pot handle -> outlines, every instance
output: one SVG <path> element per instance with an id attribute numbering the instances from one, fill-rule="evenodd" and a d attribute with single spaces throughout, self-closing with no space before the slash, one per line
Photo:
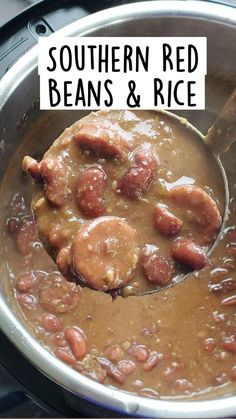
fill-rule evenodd
<path id="1" fill-rule="evenodd" d="M 13 65 L 18 59 L 28 51 L 37 43 L 38 37 L 43 36 L 47 36 L 72 22 L 81 18 L 97 10 L 88 2 L 81 1 L 55 0 L 41 0 L 26 9 L 6 23 L 0 29 L 0 79 Z"/>

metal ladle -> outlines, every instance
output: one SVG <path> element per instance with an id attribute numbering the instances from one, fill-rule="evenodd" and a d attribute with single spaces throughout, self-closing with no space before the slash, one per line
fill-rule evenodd
<path id="1" fill-rule="evenodd" d="M 229 203 L 229 192 L 227 178 L 222 164 L 218 156 L 227 151 L 230 146 L 236 139 L 236 88 L 227 101 L 213 125 L 209 129 L 206 136 L 205 136 L 197 129 L 186 120 L 172 113 L 166 111 L 162 111 L 163 113 L 186 128 L 190 133 L 194 133 L 196 139 L 198 139 L 211 149 L 215 158 L 218 167 L 217 176 L 222 179 L 222 183 L 224 186 L 224 210 L 222 224 L 219 232 L 213 244 L 207 253 L 209 257 L 221 239 L 225 226 L 228 215 Z M 190 272 L 178 275 L 170 284 L 163 287 L 160 287 L 140 293 L 136 292 L 135 295 L 144 295 L 160 291 L 173 286 L 183 281 L 188 276 Z M 129 294 L 126 295 L 127 288 L 131 286 L 128 285 L 122 289 L 109 292 L 113 295 L 121 295 L 125 297 Z M 44 245 L 46 251 L 53 257 L 49 249 Z"/>
<path id="2" fill-rule="evenodd" d="M 222 236 L 228 216 L 229 206 L 229 191 L 227 177 L 219 156 L 227 151 L 236 139 L 236 89 L 234 89 L 214 123 L 208 130 L 205 136 L 198 130 L 188 122 L 184 121 L 186 128 L 195 133 L 212 151 L 215 157 L 219 171 L 219 175 L 222 177 L 225 195 L 225 202 L 223 218 L 221 227 L 215 240 L 208 252 L 209 257 L 218 244 Z M 192 271 L 185 274 L 180 274 L 175 280 L 175 281 L 165 286 L 145 292 L 134 294 L 138 296 L 151 294 L 155 292 L 161 291 L 173 286 L 185 280 L 187 276 L 194 272 Z M 173 114 L 168 112 L 168 115 L 183 124 L 183 119 Z"/>

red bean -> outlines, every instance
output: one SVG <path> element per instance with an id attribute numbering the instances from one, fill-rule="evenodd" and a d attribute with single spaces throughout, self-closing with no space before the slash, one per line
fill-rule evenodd
<path id="1" fill-rule="evenodd" d="M 149 356 L 149 352 L 146 346 L 144 345 L 136 345 L 133 350 L 132 353 L 137 362 L 143 362 L 147 361 L 147 360 Z"/>
<path id="2" fill-rule="evenodd" d="M 38 282 L 40 276 L 43 277 L 43 276 L 41 273 L 38 275 L 33 272 L 35 271 L 30 271 L 32 272 L 28 272 L 21 275 L 17 278 L 15 287 L 17 290 L 18 291 L 22 293 L 26 293 L 30 291 L 31 289 L 35 287 L 35 286 Z"/>
<path id="3" fill-rule="evenodd" d="M 22 293 L 17 296 L 17 300 L 20 305 L 23 306 L 24 309 L 31 310 L 36 308 L 36 300 L 34 296 L 30 294 L 28 294 Z"/>
<path id="4" fill-rule="evenodd" d="M 144 386 L 144 384 L 142 380 L 137 379 L 133 381 L 132 381 L 131 385 L 136 389 L 139 389 Z"/>
<path id="5" fill-rule="evenodd" d="M 67 281 L 58 273 L 52 273 L 40 284 L 39 293 L 39 299 L 42 306 L 47 311 L 55 314 L 60 313 L 65 313 L 72 310 L 77 306 L 79 299 L 80 291 L 80 287 L 73 283 Z"/>
<path id="6" fill-rule="evenodd" d="M 175 381 L 179 372 L 180 372 L 184 369 L 184 365 L 180 362 L 173 361 L 165 370 L 164 369 L 163 375 L 167 383 L 171 383 Z"/>
<path id="7" fill-rule="evenodd" d="M 225 373 L 221 373 L 220 375 L 216 376 L 214 381 L 214 385 L 220 386 L 227 383 L 229 380 L 229 378 L 227 374 Z"/>
<path id="8" fill-rule="evenodd" d="M 235 364 L 232 368 L 231 373 L 231 379 L 234 381 L 236 381 L 236 366 Z"/>
<path id="9" fill-rule="evenodd" d="M 236 279 L 232 278 L 227 278 L 218 283 L 210 283 L 209 286 L 209 290 L 216 293 L 222 294 L 226 294 L 231 292 L 232 291 L 236 290 Z"/>
<path id="10" fill-rule="evenodd" d="M 104 383 L 105 380 L 107 376 L 107 371 L 101 368 L 99 369 L 94 369 L 90 371 L 85 369 L 81 371 L 82 374 L 91 379 L 100 383 Z M 76 366 L 73 368 L 77 369 Z"/>
<path id="11" fill-rule="evenodd" d="M 93 218 L 103 215 L 105 211 L 105 200 L 104 196 L 106 185 L 106 174 L 103 169 L 99 166 L 92 166 L 84 169 L 80 172 L 77 182 L 76 186 L 75 197 L 76 203 L 81 212 L 88 217 Z"/>
<path id="12" fill-rule="evenodd" d="M 67 340 L 66 342 L 64 334 L 63 332 L 59 332 L 59 333 L 54 334 L 51 339 L 52 344 L 59 347 L 66 347 L 67 345 Z"/>
<path id="13" fill-rule="evenodd" d="M 170 282 L 172 271 L 172 267 L 171 263 L 160 254 L 159 250 L 156 246 L 152 245 L 145 245 L 141 252 L 140 261 L 143 272 L 145 277 L 151 282 L 160 286 L 166 285 Z"/>
<path id="14" fill-rule="evenodd" d="M 62 321 L 59 318 L 52 314 L 44 314 L 42 319 L 42 323 L 44 328 L 47 332 L 54 333 L 60 331 L 63 327 Z"/>
<path id="15" fill-rule="evenodd" d="M 34 222 L 31 220 L 24 220 L 21 224 L 17 232 L 16 239 L 16 245 L 18 252 L 24 256 L 25 256 L 30 252 L 32 245 L 33 241 L 36 240 L 36 228 Z"/>
<path id="16" fill-rule="evenodd" d="M 55 348 L 54 354 L 62 361 L 70 365 L 74 365 L 76 361 L 73 355 L 69 349 L 61 348 L 57 348 L 56 350 Z"/>
<path id="17" fill-rule="evenodd" d="M 66 165 L 58 159 L 54 158 L 47 157 L 42 160 L 41 165 L 41 172 L 43 179 L 45 183 L 45 193 L 48 200 L 52 205 L 59 208 L 65 205 L 68 193 L 68 174 Z"/>
<path id="18" fill-rule="evenodd" d="M 143 370 L 145 371 L 149 371 L 153 369 L 159 364 L 161 363 L 164 357 L 165 356 L 161 353 L 156 353 L 149 356 L 149 357 L 143 365 Z"/>
<path id="19" fill-rule="evenodd" d="M 41 171 L 40 162 L 39 164 L 36 160 L 29 156 L 25 156 L 22 163 L 22 167 L 23 171 L 30 174 L 36 181 L 40 181 L 41 179 Z"/>
<path id="20" fill-rule="evenodd" d="M 158 398 L 160 397 L 158 392 L 153 389 L 149 388 L 144 388 L 138 391 L 138 395 L 142 397 L 152 398 L 156 399 L 154 398 Z"/>
<path id="21" fill-rule="evenodd" d="M 65 336 L 70 346 L 72 352 L 75 358 L 78 360 L 84 357 L 87 351 L 87 340 L 85 335 L 82 330 L 77 327 L 73 326 L 74 327 L 68 327 L 65 331 Z"/>
<path id="22" fill-rule="evenodd" d="M 165 235 L 172 237 L 176 235 L 181 231 L 183 223 L 180 219 L 171 213 L 165 205 L 159 204 L 155 207 L 154 214 L 154 220 L 155 226 L 159 232 Z"/>
<path id="23" fill-rule="evenodd" d="M 107 375 L 119 384 L 123 384 L 125 381 L 125 376 L 116 366 L 112 365 L 107 369 Z"/>
<path id="24" fill-rule="evenodd" d="M 104 368 L 106 370 L 111 366 L 112 362 L 107 359 L 108 358 L 102 357 L 98 357 L 97 360 L 103 369 Z"/>
<path id="25" fill-rule="evenodd" d="M 216 323 L 225 322 L 226 322 L 227 318 L 228 317 L 224 314 L 226 313 L 220 313 L 217 311 L 215 311 L 212 313 L 213 317 L 213 318 Z"/>
<path id="26" fill-rule="evenodd" d="M 158 325 L 154 325 L 149 328 L 146 328 L 146 327 L 141 330 L 140 334 L 141 336 L 146 338 L 150 338 L 157 333 L 160 329 L 160 328 L 156 326 Z"/>
<path id="27" fill-rule="evenodd" d="M 236 295 L 232 295 L 232 296 L 226 298 L 221 301 L 221 304 L 225 306 L 235 306 L 236 304 Z"/>
<path id="28" fill-rule="evenodd" d="M 9 218 L 7 221 L 7 230 L 9 234 L 14 236 L 17 232 L 20 223 L 19 218 L 13 217 L 15 218 Z"/>
<path id="29" fill-rule="evenodd" d="M 179 392 L 184 393 L 191 391 L 193 388 L 193 384 L 188 380 L 184 378 L 182 378 L 174 381 L 173 386 L 178 389 Z"/>
<path id="30" fill-rule="evenodd" d="M 206 338 L 203 343 L 203 347 L 205 351 L 205 352 L 210 353 L 212 353 L 216 347 L 216 340 L 213 338 Z"/>
<path id="31" fill-rule="evenodd" d="M 113 362 L 114 362 L 118 363 L 116 362 L 120 361 L 122 355 L 122 351 L 119 345 L 113 345 L 105 350 L 105 354 L 107 358 Z"/>
<path id="32" fill-rule="evenodd" d="M 198 269 L 197 270 L 201 269 L 206 265 L 207 261 L 207 257 L 203 249 L 199 246 L 194 243 L 190 240 L 182 238 L 178 238 L 172 243 L 171 250 L 172 257 L 180 263 L 185 264 L 189 266 L 194 269 Z"/>
<path id="33" fill-rule="evenodd" d="M 223 343 L 222 345 L 224 349 L 231 353 L 236 354 L 236 336 L 234 335 L 230 335 L 232 336 L 227 336 L 223 338 Z"/>
<path id="34" fill-rule="evenodd" d="M 79 361 L 72 367 L 75 369 L 75 370 L 81 373 L 85 372 L 85 368 L 83 364 L 83 362 Z"/>
<path id="35" fill-rule="evenodd" d="M 141 197 L 144 193 L 148 191 L 154 179 L 157 165 L 157 162 L 153 154 L 149 145 L 145 144 L 142 147 L 135 150 L 132 157 L 133 163 L 131 163 L 131 167 L 123 176 L 117 183 L 117 192 L 130 198 L 137 198 Z"/>
<path id="36" fill-rule="evenodd" d="M 136 368 L 136 364 L 131 360 L 129 360 L 125 359 L 118 362 L 117 367 L 122 373 L 126 376 L 130 375 Z"/>
<path id="37" fill-rule="evenodd" d="M 117 183 L 117 192 L 130 198 L 140 198 L 145 192 L 149 190 L 150 187 L 153 180 L 153 176 L 151 171 L 147 169 L 140 167 L 134 167 L 129 170 Z"/>

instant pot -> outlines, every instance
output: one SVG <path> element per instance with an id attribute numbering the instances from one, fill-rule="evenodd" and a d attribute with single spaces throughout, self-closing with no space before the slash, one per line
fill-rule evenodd
<path id="1" fill-rule="evenodd" d="M 206 79 L 206 111 L 188 111 L 179 113 L 204 132 L 211 125 L 236 82 L 236 5 L 234 0 L 222 2 L 216 1 L 150 1 L 124 4 L 117 7 L 118 2 L 100 1 L 51 1 L 33 3 L 22 14 L 5 23 L 0 32 L 0 175 L 2 179 L 9 162 L 15 150 L 32 126 L 37 123 L 42 112 L 39 108 L 39 82 L 37 68 L 37 37 L 46 36 L 58 30 L 65 36 L 206 36 L 208 40 L 208 75 Z M 26 392 L 48 407 L 45 416 L 58 416 L 77 417 L 87 415 L 91 417 L 122 417 L 126 416 L 171 418 L 210 418 L 236 416 L 236 396 L 233 388 L 225 389 L 225 393 L 208 394 L 208 399 L 187 401 L 157 400 L 140 397 L 117 389 L 99 384 L 78 373 L 59 361 L 45 350 L 25 326 L 23 317 L 17 307 L 13 307 L 9 299 L 8 280 L 3 252 L 1 248 L 0 276 L 0 325 L 2 332 L 0 350 L 0 360 L 9 371 L 24 387 Z M 60 115 L 60 127 L 67 126 L 80 117 L 79 112 L 63 111 Z M 4 204 L 7 197 L 2 197 L 0 215 L 2 234 L 4 230 Z M 19 401 L 21 396 L 16 389 L 14 399 Z M 56 138 L 57 132 L 51 132 L 51 138 Z M 55 119 L 56 115 L 55 111 L 50 111 Z"/>

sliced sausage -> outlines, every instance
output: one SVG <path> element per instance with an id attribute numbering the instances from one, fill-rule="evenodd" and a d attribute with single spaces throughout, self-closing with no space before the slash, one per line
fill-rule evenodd
<path id="1" fill-rule="evenodd" d="M 145 143 L 140 147 L 139 147 L 135 150 L 134 151 L 132 157 L 133 162 L 132 166 L 135 167 L 142 167 L 142 168 L 150 170 L 154 176 L 157 166 L 157 161 L 153 153 L 152 148 L 150 144 Z"/>
<path id="2" fill-rule="evenodd" d="M 171 213 L 166 206 L 162 204 L 158 204 L 155 208 L 154 213 L 154 222 L 155 226 L 159 232 L 165 235 L 172 237 L 176 235 L 181 231 L 183 223 L 180 219 Z"/>
<path id="3" fill-rule="evenodd" d="M 105 211 L 105 201 L 104 194 L 106 186 L 106 174 L 103 169 L 99 166 L 84 168 L 80 173 L 77 181 L 75 193 L 75 197 L 76 203 L 81 212 L 88 217 L 93 218 L 103 215 Z"/>
<path id="4" fill-rule="evenodd" d="M 144 193 L 148 191 L 154 179 L 156 170 L 157 163 L 155 158 L 150 147 L 144 147 L 143 149 L 139 149 L 132 157 L 133 161 L 131 164 L 131 168 L 124 174 L 122 178 L 118 180 L 117 185 L 116 192 L 131 198 L 137 198 L 141 197 Z"/>
<path id="5" fill-rule="evenodd" d="M 60 249 L 65 245 L 66 241 L 67 241 L 65 236 L 63 234 L 63 225 L 60 223 L 56 223 L 56 224 L 52 226 L 50 224 L 50 229 L 48 235 L 48 240 L 50 247 L 51 247 L 55 249 Z"/>
<path id="6" fill-rule="evenodd" d="M 69 311 L 75 308 L 78 304 L 80 287 L 73 283 L 68 282 L 58 273 L 52 273 L 41 283 L 39 290 L 39 299 L 41 304 L 43 308 L 49 312 L 57 314 L 58 313 L 64 313 Z"/>
<path id="7" fill-rule="evenodd" d="M 168 284 L 171 280 L 172 268 L 172 264 L 165 258 L 161 255 L 159 250 L 156 246 L 147 244 L 144 247 L 141 252 L 140 261 L 143 272 L 145 277 L 151 282 L 160 286 L 164 286 Z"/>
<path id="8" fill-rule="evenodd" d="M 215 201 L 202 189 L 193 185 L 183 185 L 172 188 L 167 195 L 173 202 L 181 207 L 184 207 L 192 212 L 192 218 L 193 222 L 199 226 L 202 230 L 202 244 L 209 243 L 214 239 L 216 234 L 220 227 L 221 223 L 221 218 L 219 210 Z"/>
<path id="9" fill-rule="evenodd" d="M 87 351 L 87 341 L 86 337 L 84 333 L 80 328 L 74 326 L 66 328 L 65 333 L 65 337 L 69 344 L 71 350 L 75 358 L 78 360 L 84 357 Z"/>
<path id="10" fill-rule="evenodd" d="M 206 265 L 207 261 L 207 257 L 203 249 L 199 246 L 192 242 L 191 240 L 182 238 L 176 238 L 178 239 L 174 240 L 171 246 L 171 253 L 173 258 L 180 263 L 185 264 L 189 266 L 194 269 L 200 270 L 201 269 Z"/>
<path id="11" fill-rule="evenodd" d="M 90 151 L 94 154 L 98 156 L 105 157 L 111 157 L 115 156 L 119 158 L 124 159 L 127 154 L 131 149 L 131 145 L 125 133 L 117 126 L 113 124 L 107 120 L 97 120 L 96 122 L 86 123 L 82 124 L 78 131 L 74 137 L 75 142 L 79 145 L 81 149 Z"/>
<path id="12" fill-rule="evenodd" d="M 72 244 L 72 262 L 74 270 L 85 284 L 92 288 L 104 291 L 119 288 L 127 284 L 133 276 L 137 263 L 138 255 L 138 251 L 136 243 L 136 232 L 127 222 L 120 218 L 116 217 L 100 217 L 95 220 L 88 223 L 79 230 Z"/>
<path id="13" fill-rule="evenodd" d="M 42 179 L 41 172 L 41 165 L 33 158 L 29 156 L 25 156 L 22 163 L 22 168 L 25 173 L 29 173 L 36 181 L 40 181 Z"/>
<path id="14" fill-rule="evenodd" d="M 58 159 L 47 157 L 42 160 L 41 165 L 41 172 L 43 179 L 45 183 L 45 193 L 48 200 L 53 206 L 60 208 L 65 204 L 68 193 L 68 178 L 67 167 L 63 162 Z"/>

